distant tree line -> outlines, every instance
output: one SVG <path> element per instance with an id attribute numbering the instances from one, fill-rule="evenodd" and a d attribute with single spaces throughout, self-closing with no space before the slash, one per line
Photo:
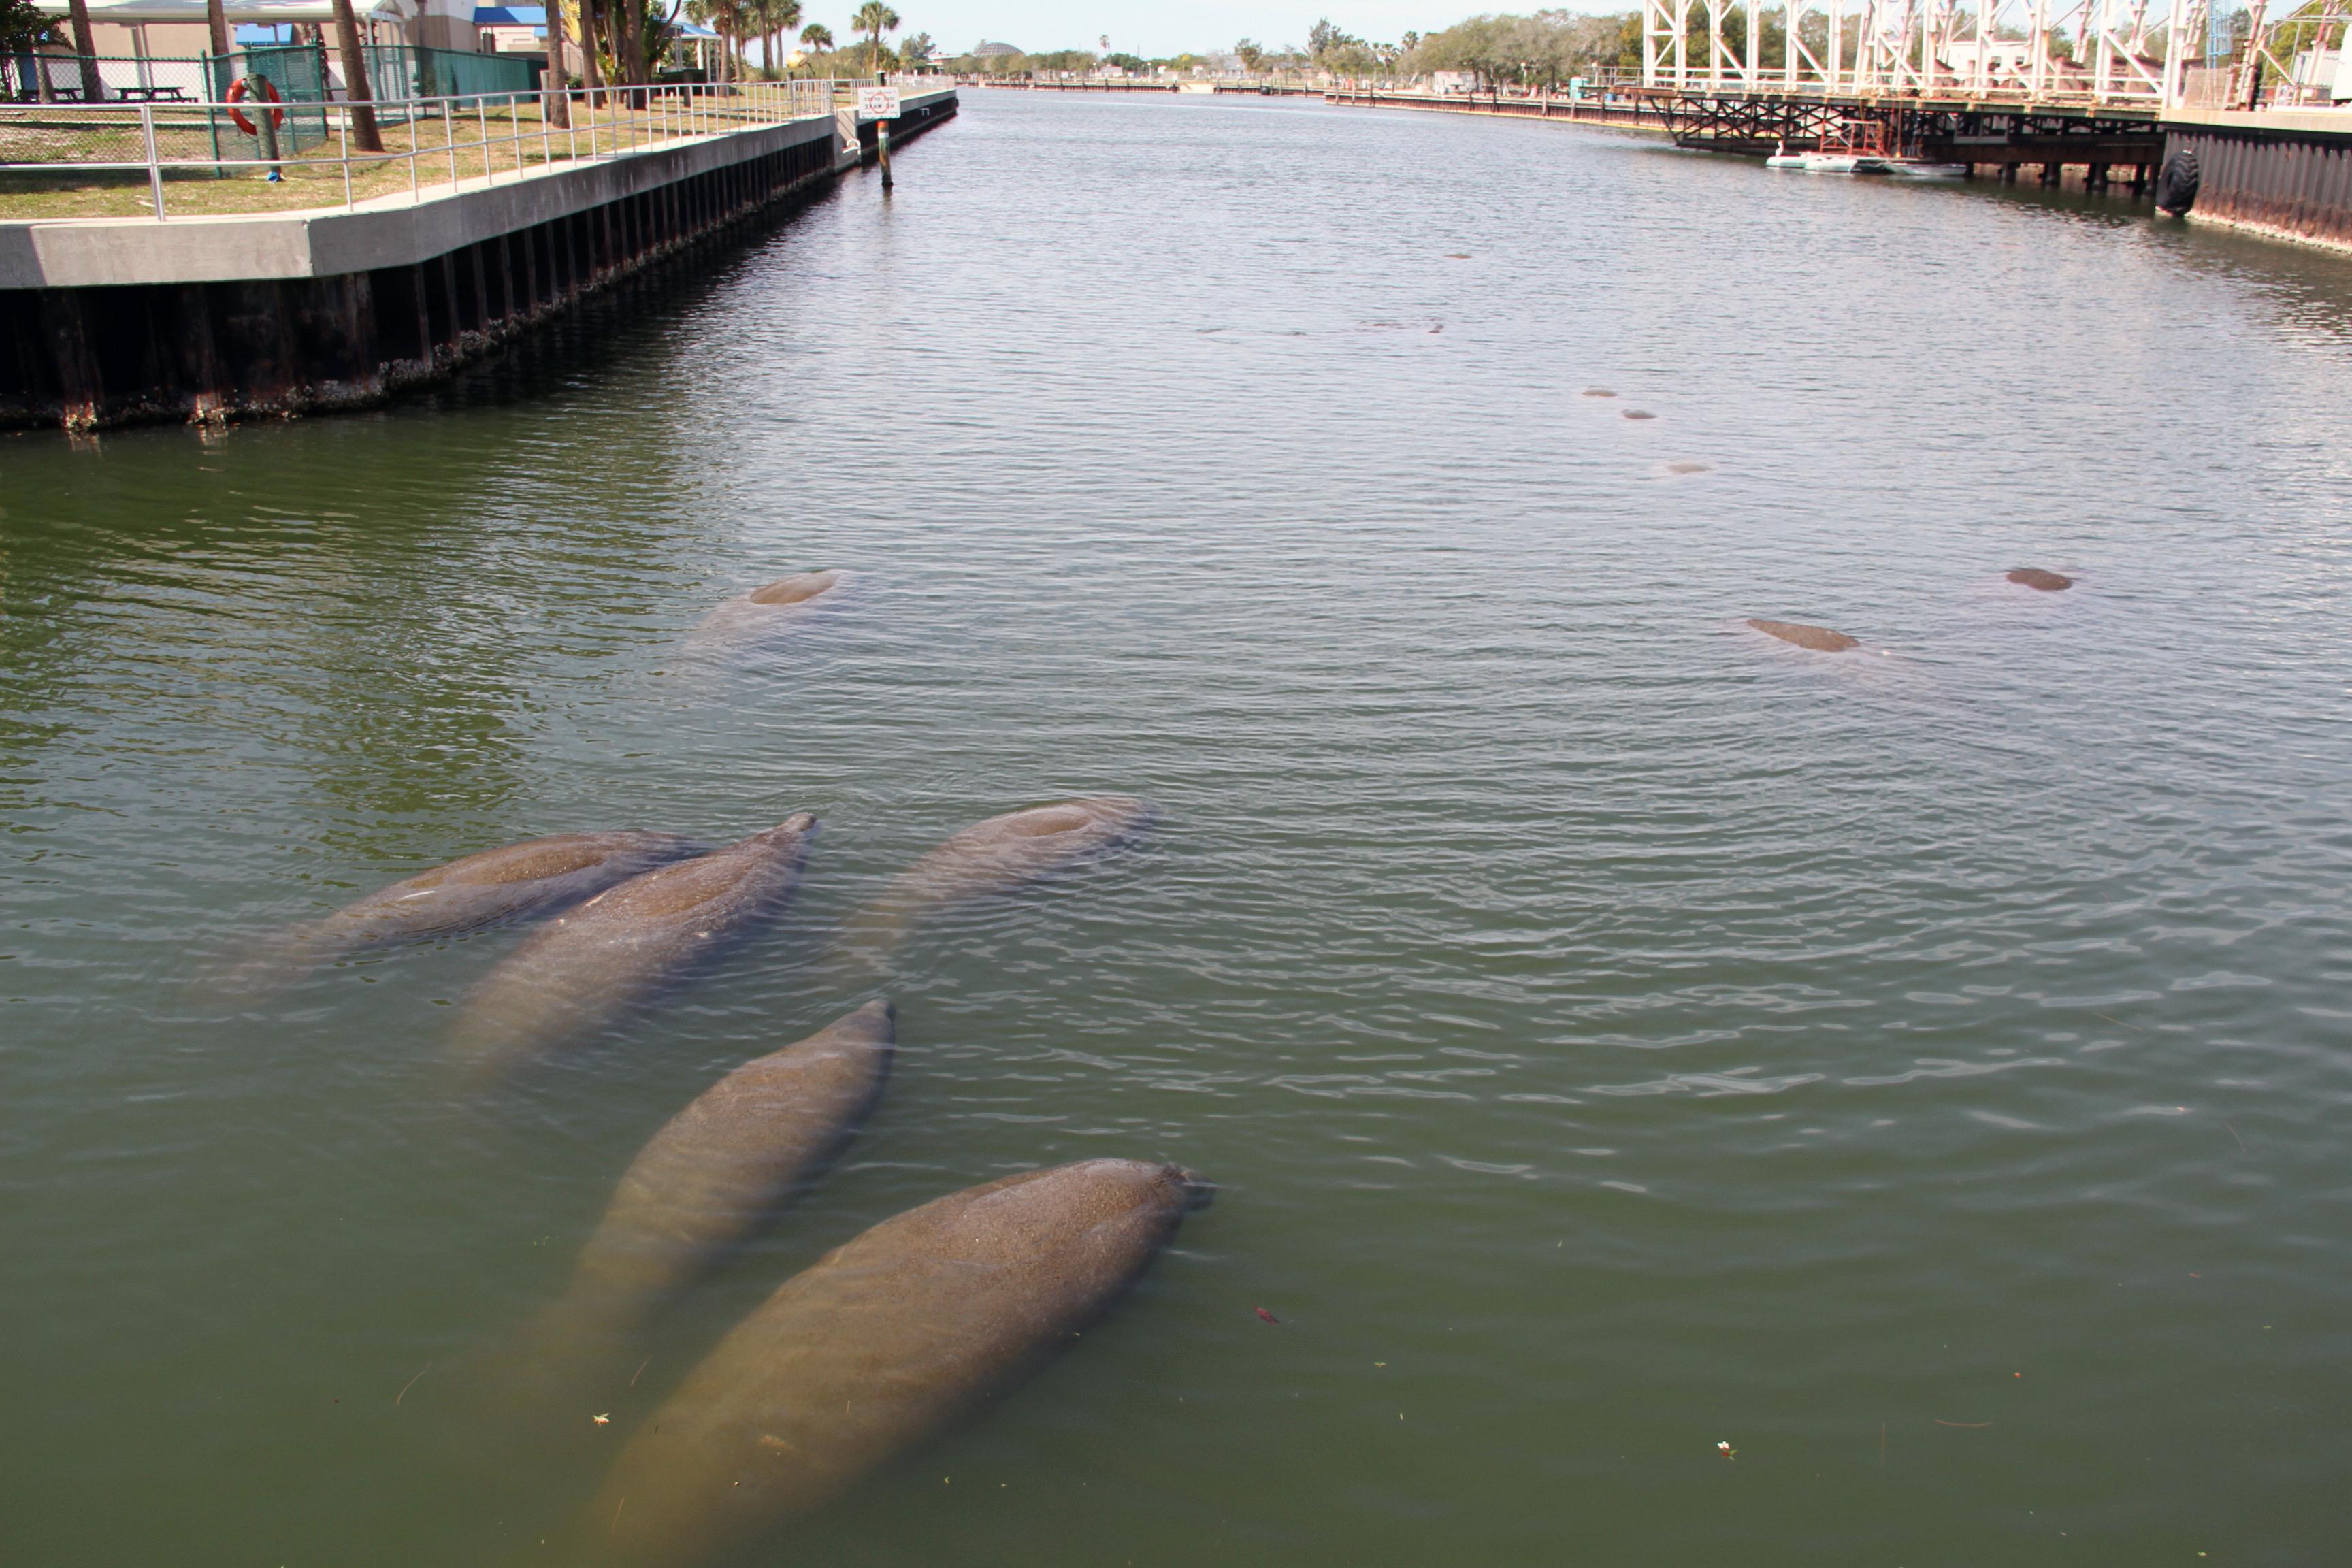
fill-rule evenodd
<path id="1" fill-rule="evenodd" d="M 1484 89 L 1507 85 L 1550 89 L 1604 69 L 1638 70 L 1643 63 L 1640 12 L 1582 16 L 1556 8 L 1527 14 L 1479 14 L 1427 36 L 1408 32 L 1392 44 L 1357 38 L 1326 16 L 1311 27 L 1306 46 L 1270 47 L 1244 37 L 1231 51 L 1253 76 L 1306 75 L 1314 71 L 1354 79 L 1424 77 L 1438 70 L 1466 73 Z M 1004 75 L 1086 74 L 1110 64 L 1141 75 L 1161 66 L 1179 75 L 1210 62 L 1193 54 L 1154 59 L 1073 49 L 1042 53 L 957 58 L 947 68 L 962 73 Z M 1784 68 L 1789 56 L 1785 7 L 1772 6 L 1758 17 L 1758 64 L 1766 71 Z M 1689 0 L 1685 58 L 1692 70 L 1706 69 L 1712 38 L 1706 6 Z M 1733 5 L 1723 18 L 1724 41 L 1736 56 L 1746 58 L 1749 16 L 1744 5 Z M 1815 58 L 1827 58 L 1829 20 L 1815 11 L 1801 20 L 1800 38 Z M 2070 61 L 2080 52 L 2081 39 L 2054 27 L 2047 43 L 2051 58 Z M 2242 7 L 2225 18 L 2233 54 L 2242 47 L 2252 19 Z M 1861 17 L 1843 17 L 1843 55 L 1851 60 L 1859 51 Z M 2318 15 L 2330 0 L 2305 0 L 2294 16 Z M 2164 35 L 2159 27 L 2146 47 L 2161 56 Z M 1993 37 L 2023 37 L 2019 29 L 2001 27 Z"/>

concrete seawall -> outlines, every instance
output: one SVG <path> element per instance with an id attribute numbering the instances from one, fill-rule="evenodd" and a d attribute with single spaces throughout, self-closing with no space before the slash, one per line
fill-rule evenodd
<path id="1" fill-rule="evenodd" d="M 0 426 L 84 428 L 159 420 L 203 421 L 329 411 L 376 403 L 402 388 L 442 377 L 599 289 L 732 231 L 870 155 L 874 131 L 825 116 L 686 141 L 622 156 L 553 166 L 417 205 L 401 196 L 342 210 L 178 219 L 86 219 L 0 223 Z M 908 96 L 893 141 L 905 140 L 956 111 L 950 90 Z"/>
<path id="2" fill-rule="evenodd" d="M 2352 254 L 2352 111 L 2334 110 L 2302 112 L 2213 111 L 2168 119 L 2165 124 L 2167 159 L 2187 152 L 2197 159 L 2201 184 L 2189 220 L 2212 222 L 2266 236 Z"/>

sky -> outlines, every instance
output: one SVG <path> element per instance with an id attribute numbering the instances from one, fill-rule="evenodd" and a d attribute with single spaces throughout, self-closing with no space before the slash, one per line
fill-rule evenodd
<path id="1" fill-rule="evenodd" d="M 1533 11 L 1546 0 L 1334 0 L 1322 4 L 1247 4 L 1219 0 L 1181 0 L 1155 4 L 1143 0 L 891 0 L 905 23 L 898 37 L 926 31 L 947 54 L 965 53 L 983 39 L 1010 43 L 1030 52 L 1077 47 L 1099 51 L 1099 38 L 1108 34 L 1113 51 L 1152 57 L 1229 49 L 1244 36 L 1265 45 L 1304 44 L 1312 23 L 1326 16 L 1345 31 L 1373 41 L 1395 42 L 1407 29 L 1427 33 L 1484 10 Z M 824 23 L 845 40 L 855 0 L 803 0 L 806 20 Z M 1582 10 L 1607 7 L 1570 4 L 1564 8 Z"/>

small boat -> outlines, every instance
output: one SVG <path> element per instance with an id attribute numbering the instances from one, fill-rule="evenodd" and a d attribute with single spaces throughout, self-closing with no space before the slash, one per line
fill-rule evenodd
<path id="1" fill-rule="evenodd" d="M 1767 159 L 1767 167 L 1820 174 L 1860 174 L 1890 173 L 1897 161 L 1885 147 L 1885 129 L 1881 122 L 1842 120 L 1824 132 L 1816 150 L 1791 154 L 1782 141 L 1779 151 Z"/>

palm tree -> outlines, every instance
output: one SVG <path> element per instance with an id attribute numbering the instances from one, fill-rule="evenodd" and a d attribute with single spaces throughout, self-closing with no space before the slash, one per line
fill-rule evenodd
<path id="1" fill-rule="evenodd" d="M 828 28 L 820 24 L 812 23 L 802 29 L 798 38 L 803 47 L 812 53 L 829 52 L 835 48 L 835 41 Z"/>
<path id="2" fill-rule="evenodd" d="M 354 144 L 362 152 L 382 153 L 384 148 L 374 114 L 362 41 L 352 0 L 332 0 L 341 60 L 345 79 L 346 106 Z"/>
<path id="3" fill-rule="evenodd" d="M 86 0 L 70 0 L 69 13 L 74 49 L 79 60 L 84 102 L 98 102 L 103 98 L 103 87 L 97 65 L 90 17 Z M 893 15 L 891 25 L 897 26 L 897 18 Z"/>
<path id="4" fill-rule="evenodd" d="M 548 126 L 562 128 L 570 125 L 566 26 L 562 0 L 550 0 L 545 8 L 549 42 L 550 63 L 545 74 L 545 84 L 549 89 L 542 111 Z"/>
<path id="5" fill-rule="evenodd" d="M 782 41 L 802 19 L 801 0 L 754 0 L 761 26 L 762 68 L 773 69 L 782 52 Z"/>
<path id="6" fill-rule="evenodd" d="M 867 36 L 869 43 L 870 69 L 879 73 L 881 58 L 881 37 L 885 32 L 897 30 L 902 25 L 900 16 L 882 0 L 865 0 L 852 17 L 852 26 L 856 30 Z"/>
<path id="7" fill-rule="evenodd" d="M 604 86 L 600 58 L 600 21 L 594 7 L 594 0 L 577 0 L 580 22 L 580 44 L 583 58 L 583 82 L 590 93 L 589 103 L 593 111 L 598 94 Z"/>

